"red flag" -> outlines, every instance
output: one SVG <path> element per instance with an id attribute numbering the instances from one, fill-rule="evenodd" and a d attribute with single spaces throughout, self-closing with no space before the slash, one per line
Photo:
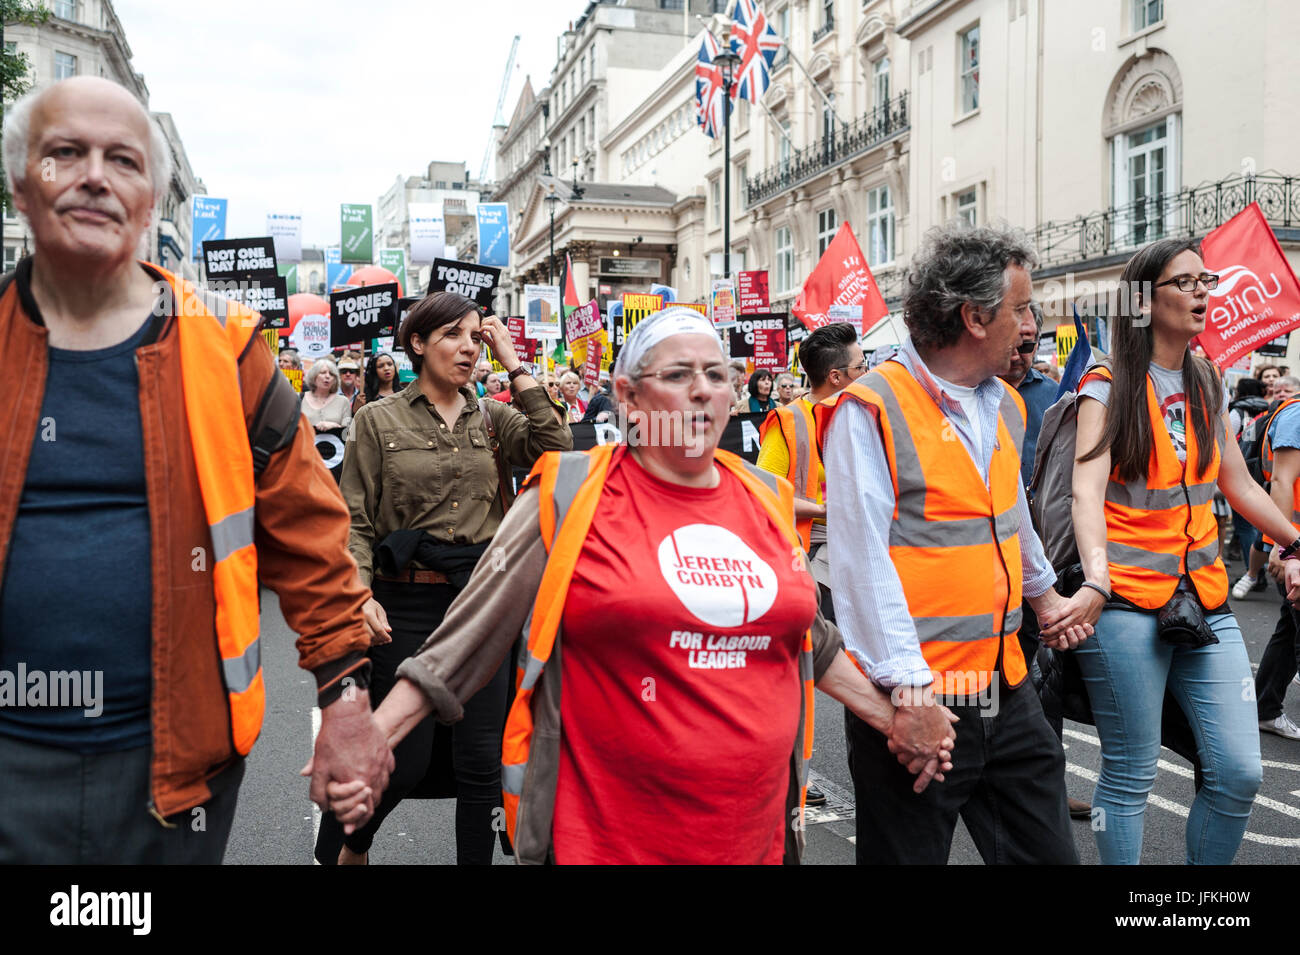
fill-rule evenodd
<path id="1" fill-rule="evenodd" d="M 791 311 L 812 331 L 835 320 L 828 315 L 831 306 L 862 306 L 861 332 L 865 333 L 890 314 L 848 222 L 842 224 L 803 287 Z"/>
<path id="2" fill-rule="evenodd" d="M 1209 292 L 1205 330 L 1196 337 L 1210 360 L 1223 367 L 1262 344 L 1285 334 L 1300 325 L 1300 284 L 1257 203 L 1252 204 L 1207 235 L 1200 246 L 1207 269 L 1220 275 L 1219 287 Z"/>

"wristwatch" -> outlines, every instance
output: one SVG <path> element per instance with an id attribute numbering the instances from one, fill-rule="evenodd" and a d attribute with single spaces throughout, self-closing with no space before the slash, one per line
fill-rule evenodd
<path id="1" fill-rule="evenodd" d="M 516 369 L 508 373 L 508 381 L 512 383 L 519 377 L 532 374 L 532 367 L 527 363 L 521 363 Z"/>

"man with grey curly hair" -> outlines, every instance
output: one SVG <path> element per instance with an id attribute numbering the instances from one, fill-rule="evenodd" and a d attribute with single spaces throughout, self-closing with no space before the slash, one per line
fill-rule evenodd
<path id="1" fill-rule="evenodd" d="M 128 90 L 103 78 L 74 77 L 23 98 L 5 116 L 4 160 L 16 207 L 30 226 L 36 250 L 0 281 L 0 341 L 28 384 L 9 405 L 0 456 L 0 682 L 23 672 L 45 684 L 62 673 L 64 695 L 32 706 L 0 700 L 0 863 L 221 863 L 244 770 L 267 707 L 259 635 L 259 582 L 277 591 L 298 642 L 301 666 L 316 675 L 322 724 L 311 769 L 313 797 L 323 801 L 328 783 L 364 778 L 369 792 L 348 822 L 361 822 L 387 781 L 393 758 L 369 711 L 367 651 L 374 637 L 361 611 L 369 595 L 346 548 L 349 513 L 300 416 L 298 397 L 275 363 L 255 313 L 211 296 L 137 256 L 170 173 L 166 146 L 145 108 Z M 348 761 L 348 780 L 336 776 L 340 758 Z"/>
<path id="2" fill-rule="evenodd" d="M 874 683 L 890 690 L 909 738 L 930 747 L 957 721 L 953 766 L 943 782 L 917 795 L 895 765 L 884 737 L 852 714 L 846 713 L 849 761 L 857 796 L 857 859 L 864 863 L 946 863 L 957 818 L 960 814 L 985 862 L 1077 863 L 1067 815 L 1063 750 L 1042 712 L 1018 639 L 1023 595 L 1039 617 L 1044 643 L 1071 648 L 1091 634 L 1079 605 L 1054 591 L 1055 576 L 1032 527 L 1020 474 L 1020 450 L 1025 431 L 1025 404 L 998 376 L 1008 374 L 1031 309 L 1033 250 L 1019 231 L 953 226 L 931 231 L 912 261 L 903 302 L 909 337 L 894 354 L 817 409 L 826 473 L 827 531 L 837 618 L 848 651 Z"/>

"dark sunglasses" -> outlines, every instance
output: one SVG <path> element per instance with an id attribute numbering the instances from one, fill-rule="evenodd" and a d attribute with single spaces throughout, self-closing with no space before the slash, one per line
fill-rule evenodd
<path id="1" fill-rule="evenodd" d="M 1020 343 L 1017 347 L 1017 352 L 1023 355 L 1028 355 L 1036 352 L 1038 345 L 1037 341 L 1027 341 Z"/>

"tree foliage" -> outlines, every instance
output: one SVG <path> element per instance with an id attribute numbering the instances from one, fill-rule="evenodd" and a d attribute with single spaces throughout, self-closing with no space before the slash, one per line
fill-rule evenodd
<path id="1" fill-rule="evenodd" d="M 28 75 L 30 64 L 26 54 L 18 52 L 10 53 L 7 47 L 0 47 L 0 118 L 2 118 L 4 106 L 14 101 L 29 89 L 31 85 Z M 26 0 L 0 0 L 0 12 L 5 28 L 12 24 L 38 25 L 47 21 L 52 13 L 43 3 Z M 6 180 L 0 176 L 0 196 L 5 206 L 9 205 L 9 195 Z"/>

